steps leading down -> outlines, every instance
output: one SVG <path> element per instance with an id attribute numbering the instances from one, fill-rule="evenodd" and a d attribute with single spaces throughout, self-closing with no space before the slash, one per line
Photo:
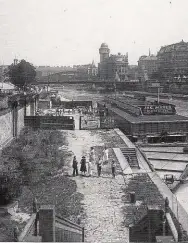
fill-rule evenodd
<path id="1" fill-rule="evenodd" d="M 139 165 L 137 157 L 136 148 L 131 148 L 124 147 L 120 148 L 122 153 L 126 159 L 132 169 L 133 167 L 136 168 L 140 168 Z"/>

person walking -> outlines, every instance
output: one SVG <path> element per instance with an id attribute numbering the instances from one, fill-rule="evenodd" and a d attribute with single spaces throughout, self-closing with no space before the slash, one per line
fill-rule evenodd
<path id="1" fill-rule="evenodd" d="M 86 165 L 86 160 L 85 156 L 83 156 L 80 163 L 81 163 L 80 172 L 81 170 L 82 176 L 84 173 L 84 176 L 87 170 Z"/>
<path id="2" fill-rule="evenodd" d="M 111 163 L 112 175 L 114 179 L 115 177 L 116 167 L 116 163 L 114 159 L 113 158 Z"/>
<path id="3" fill-rule="evenodd" d="M 73 176 L 75 176 L 75 173 L 77 177 L 78 175 L 78 163 L 76 157 L 77 156 L 74 156 L 73 161 L 72 168 L 73 166 Z"/>
<path id="4" fill-rule="evenodd" d="M 97 162 L 97 169 L 98 177 L 100 177 L 102 168 L 102 160 L 100 157 L 99 160 Z"/>

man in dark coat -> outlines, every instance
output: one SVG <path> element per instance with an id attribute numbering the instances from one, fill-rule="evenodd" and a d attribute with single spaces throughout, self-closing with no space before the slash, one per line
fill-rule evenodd
<path id="1" fill-rule="evenodd" d="M 74 156 L 73 161 L 73 166 L 72 164 L 73 170 L 73 176 L 75 176 L 75 173 L 77 177 L 78 175 L 78 163 L 76 157 L 77 156 Z"/>
<path id="2" fill-rule="evenodd" d="M 81 160 L 81 165 L 80 170 L 83 175 L 84 172 L 84 176 L 87 170 L 86 165 L 86 159 L 84 155 Z"/>

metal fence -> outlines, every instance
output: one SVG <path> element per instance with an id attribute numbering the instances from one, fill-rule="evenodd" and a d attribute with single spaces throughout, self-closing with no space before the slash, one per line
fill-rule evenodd
<path id="1" fill-rule="evenodd" d="M 24 125 L 27 127 L 37 128 L 44 129 L 52 129 L 69 130 L 74 130 L 75 126 L 75 124 L 74 117 L 70 116 L 25 116 L 24 119 Z"/>

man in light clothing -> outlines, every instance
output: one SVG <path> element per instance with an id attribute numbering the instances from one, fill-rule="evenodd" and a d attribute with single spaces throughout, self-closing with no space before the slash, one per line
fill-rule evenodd
<path id="1" fill-rule="evenodd" d="M 103 151 L 103 160 L 104 164 L 106 162 L 108 162 L 109 157 L 108 156 L 108 152 L 109 152 L 107 147 L 105 146 L 104 150 Z"/>
<path id="2" fill-rule="evenodd" d="M 93 165 L 95 162 L 95 152 L 93 147 L 91 147 L 89 157 L 88 168 L 88 172 L 89 176 L 92 176 L 92 169 Z"/>

